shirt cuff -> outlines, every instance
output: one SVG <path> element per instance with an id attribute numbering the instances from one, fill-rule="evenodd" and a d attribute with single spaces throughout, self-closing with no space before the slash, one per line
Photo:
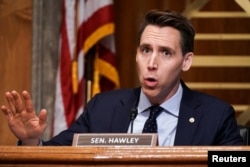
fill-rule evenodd
<path id="1" fill-rule="evenodd" d="M 22 146 L 22 141 L 20 140 L 18 140 L 16 145 L 18 146 Z M 41 139 L 40 138 L 38 145 L 36 146 L 42 146 L 43 144 Z"/>

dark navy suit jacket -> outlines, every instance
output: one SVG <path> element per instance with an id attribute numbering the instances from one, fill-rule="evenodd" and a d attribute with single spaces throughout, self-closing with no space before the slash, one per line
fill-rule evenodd
<path id="1" fill-rule="evenodd" d="M 235 117 L 234 109 L 227 103 L 212 96 L 190 90 L 182 81 L 183 91 L 183 96 L 181 102 L 179 115 L 175 139 L 174 145 L 197 145 L 195 146 L 204 145 L 243 145 L 243 140 L 239 133 L 239 131 Z M 68 129 L 62 132 L 47 142 L 43 142 L 43 145 L 72 145 L 72 141 L 74 133 L 127 133 L 131 118 L 131 108 L 136 107 L 140 92 L 140 88 L 133 89 L 122 89 L 99 94 L 92 98 L 86 107 L 85 111 L 80 116 L 74 124 Z M 194 122 L 192 124 L 189 120 L 190 118 L 194 118 Z"/>

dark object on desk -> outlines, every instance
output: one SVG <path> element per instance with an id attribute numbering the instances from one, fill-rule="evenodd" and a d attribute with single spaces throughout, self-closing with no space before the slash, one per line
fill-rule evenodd
<path id="1" fill-rule="evenodd" d="M 250 145 L 250 127 L 245 126 L 241 126 L 241 124 L 239 127 L 240 131 L 240 135 L 241 135 L 244 141 L 245 146 L 246 145 Z"/>

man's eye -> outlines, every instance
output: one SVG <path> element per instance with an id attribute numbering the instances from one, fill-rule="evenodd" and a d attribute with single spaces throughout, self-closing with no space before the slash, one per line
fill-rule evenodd
<path id="1" fill-rule="evenodd" d="M 165 55 L 170 55 L 170 52 L 167 50 L 163 50 L 162 54 Z"/>
<path id="2" fill-rule="evenodd" d="M 148 48 L 142 48 L 142 52 L 145 53 L 149 53 L 150 51 L 150 49 Z"/>

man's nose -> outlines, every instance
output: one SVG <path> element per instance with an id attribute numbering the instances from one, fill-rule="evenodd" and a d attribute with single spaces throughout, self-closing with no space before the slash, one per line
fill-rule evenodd
<path id="1" fill-rule="evenodd" d="M 157 55 L 156 54 L 152 54 L 149 60 L 148 65 L 148 69 L 157 69 L 158 65 Z"/>

